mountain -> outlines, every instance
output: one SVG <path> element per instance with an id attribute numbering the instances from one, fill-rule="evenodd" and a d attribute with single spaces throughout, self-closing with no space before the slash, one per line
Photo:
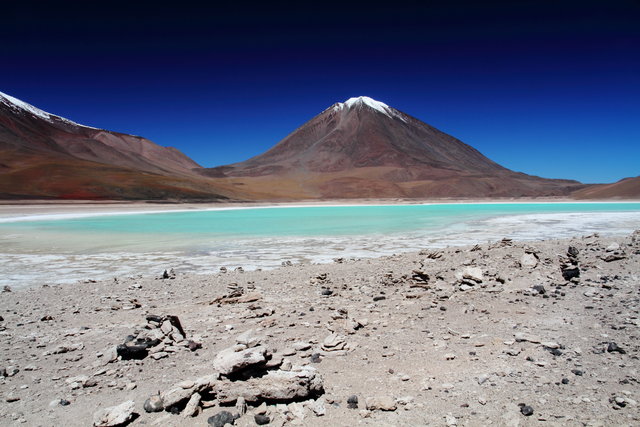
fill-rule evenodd
<path id="1" fill-rule="evenodd" d="M 227 190 L 218 188 L 195 172 L 200 166 L 177 149 L 169 147 L 162 147 L 144 138 L 95 128 L 79 124 L 59 116 L 48 113 L 20 100 L 0 92 L 0 198 L 123 199 L 213 199 L 226 198 Z"/>
<path id="2" fill-rule="evenodd" d="M 370 98 L 361 96 L 333 105 L 297 129 L 268 151 L 246 161 L 230 165 L 201 170 L 201 174 L 238 186 L 244 186 L 264 198 L 339 198 L 396 197 L 420 198 L 435 197 L 509 197 L 532 196 L 565 196 L 583 186 L 575 181 L 545 179 L 511 171 L 492 161 L 470 146 L 413 117 Z"/>
<path id="3" fill-rule="evenodd" d="M 614 198 L 619 199 L 640 199 L 640 176 L 636 177 L 625 178 L 617 182 L 609 184 L 597 184 L 591 185 L 583 189 L 577 191 L 572 194 L 573 197 L 579 199 L 610 199 Z"/>

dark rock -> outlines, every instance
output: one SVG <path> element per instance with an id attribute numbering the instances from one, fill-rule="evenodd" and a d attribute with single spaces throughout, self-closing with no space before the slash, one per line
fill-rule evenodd
<path id="1" fill-rule="evenodd" d="M 626 354 L 626 351 L 620 347 L 614 342 L 609 342 L 607 346 L 607 352 L 611 353 L 616 352 L 620 353 L 621 354 Z"/>
<path id="2" fill-rule="evenodd" d="M 562 378 L 561 383 L 565 385 L 568 384 L 569 384 L 569 380 L 566 378 Z"/>
<path id="3" fill-rule="evenodd" d="M 160 396 L 158 395 L 154 395 L 150 397 L 144 402 L 144 403 L 143 407 L 145 411 L 149 413 L 158 412 L 162 411 L 164 408 L 163 402 Z"/>
<path id="4" fill-rule="evenodd" d="M 124 360 L 141 360 L 148 356 L 148 351 L 146 345 L 135 345 L 119 344 L 116 348 L 117 355 L 121 357 L 123 361 Z"/>
<path id="5" fill-rule="evenodd" d="M 321 361 L 321 357 L 320 353 L 313 353 L 310 357 L 310 361 L 313 363 L 320 363 Z"/>
<path id="6" fill-rule="evenodd" d="M 164 270 L 164 272 L 162 276 L 162 279 L 168 279 L 170 277 L 168 271 L 166 270 Z"/>
<path id="7" fill-rule="evenodd" d="M 374 303 L 376 301 L 378 301 L 385 300 L 386 298 L 385 296 L 379 295 L 374 297 L 373 298 Z"/>
<path id="8" fill-rule="evenodd" d="M 569 246 L 567 251 L 567 255 L 571 258 L 577 258 L 578 254 L 579 256 L 579 251 L 576 247 L 572 246 Z"/>
<path id="9" fill-rule="evenodd" d="M 606 262 L 610 262 L 626 259 L 626 255 L 623 253 L 612 253 L 614 254 L 606 255 L 608 256 L 601 258 Z"/>
<path id="10" fill-rule="evenodd" d="M 269 424 L 271 420 L 270 419 L 268 416 L 261 414 L 256 414 L 254 418 L 255 421 L 257 425 L 264 425 Z"/>
<path id="11" fill-rule="evenodd" d="M 207 421 L 209 426 L 216 427 L 222 427 L 228 424 L 233 425 L 238 417 L 233 415 L 230 411 L 222 411 L 217 414 L 213 416 L 209 417 Z"/>
<path id="12" fill-rule="evenodd" d="M 357 409 L 358 407 L 358 398 L 356 395 L 352 395 L 348 397 L 347 402 L 347 407 L 350 409 Z"/>
<path id="13" fill-rule="evenodd" d="M 546 294 L 546 290 L 544 286 L 539 284 L 537 285 L 535 285 L 531 288 L 534 290 L 539 294 L 542 295 Z"/>
<path id="14" fill-rule="evenodd" d="M 546 347 L 546 348 L 552 355 L 556 356 L 560 356 L 563 354 L 561 350 L 557 348 L 550 348 Z"/>
<path id="15" fill-rule="evenodd" d="M 47 315 L 43 316 L 40 320 L 41 321 L 51 321 L 55 319 L 53 317 L 49 315 Z"/>
<path id="16" fill-rule="evenodd" d="M 329 296 L 333 294 L 333 291 L 325 288 L 320 291 L 321 295 L 325 296 Z"/>
<path id="17" fill-rule="evenodd" d="M 571 265 L 569 266 L 563 266 L 561 271 L 562 275 L 565 280 L 571 280 L 571 279 L 580 277 L 580 272 L 579 267 Z"/>
<path id="18" fill-rule="evenodd" d="M 531 416 L 534 412 L 533 408 L 530 406 L 526 405 L 522 405 L 520 408 L 520 412 L 524 415 L 527 416 Z"/>
<path id="19" fill-rule="evenodd" d="M 63 406 L 67 406 L 70 405 L 71 402 L 65 399 L 60 399 L 59 404 L 59 405 Z"/>
<path id="20" fill-rule="evenodd" d="M 146 318 L 147 321 L 152 321 L 160 324 L 164 321 L 164 317 L 163 316 L 155 315 L 147 315 Z"/>
<path id="21" fill-rule="evenodd" d="M 202 344 L 198 342 L 190 340 L 188 342 L 188 348 L 190 351 L 194 351 L 198 349 L 202 348 Z"/>
<path id="22" fill-rule="evenodd" d="M 583 376 L 583 372 L 582 370 L 574 369 L 570 371 L 577 376 Z"/>

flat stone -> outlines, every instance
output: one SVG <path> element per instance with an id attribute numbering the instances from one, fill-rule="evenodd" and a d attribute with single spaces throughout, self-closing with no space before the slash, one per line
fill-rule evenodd
<path id="1" fill-rule="evenodd" d="M 195 392 L 191 397 L 187 403 L 182 413 L 182 416 L 187 417 L 192 417 L 198 414 L 199 406 L 201 400 L 201 396 L 199 393 Z"/>
<path id="2" fill-rule="evenodd" d="M 181 402 L 185 401 L 190 398 L 195 391 L 194 389 L 185 389 L 181 387 L 175 387 L 171 389 L 162 393 L 161 394 L 161 399 L 166 409 Z"/>

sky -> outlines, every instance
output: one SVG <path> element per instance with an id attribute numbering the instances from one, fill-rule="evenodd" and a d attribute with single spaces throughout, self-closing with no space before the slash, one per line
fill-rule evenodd
<path id="1" fill-rule="evenodd" d="M 0 90 L 44 110 L 90 126 L 143 136 L 161 145 L 176 147 L 206 168 L 241 161 L 265 151 L 333 103 L 363 95 L 379 100 L 462 140 L 507 168 L 543 177 L 575 179 L 586 183 L 611 182 L 640 173 L 640 0 L 471 1 L 465 0 L 371 3 L 328 2 L 209 2 L 208 6 L 184 1 L 164 5 L 152 2 L 23 1 L 3 3 L 0 32 Z"/>

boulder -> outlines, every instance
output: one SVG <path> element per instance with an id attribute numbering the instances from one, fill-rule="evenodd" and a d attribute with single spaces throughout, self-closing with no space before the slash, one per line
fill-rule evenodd
<path id="1" fill-rule="evenodd" d="M 323 383 L 321 378 L 313 367 L 306 366 L 287 371 L 270 371 L 261 377 L 250 378 L 245 381 L 235 381 L 223 380 L 216 383 L 214 390 L 220 404 L 231 404 L 241 397 L 247 402 L 252 403 L 263 401 L 290 402 L 309 398 L 323 393 Z"/>

